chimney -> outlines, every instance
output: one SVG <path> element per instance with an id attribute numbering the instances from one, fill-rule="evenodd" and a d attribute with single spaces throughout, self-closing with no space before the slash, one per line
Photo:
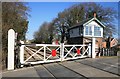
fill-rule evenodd
<path id="1" fill-rule="evenodd" d="M 94 12 L 94 18 L 96 18 L 96 12 Z"/>

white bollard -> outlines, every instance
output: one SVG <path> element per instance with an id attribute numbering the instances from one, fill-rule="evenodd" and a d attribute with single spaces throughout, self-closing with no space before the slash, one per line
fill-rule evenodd
<path id="1" fill-rule="evenodd" d="M 14 70 L 14 52 L 15 38 L 15 31 L 12 29 L 11 28 L 8 32 L 8 67 L 7 65 L 8 70 Z"/>

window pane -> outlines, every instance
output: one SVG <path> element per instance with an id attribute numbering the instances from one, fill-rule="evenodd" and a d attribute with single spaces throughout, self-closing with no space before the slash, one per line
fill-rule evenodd
<path id="1" fill-rule="evenodd" d="M 90 26 L 86 26 L 85 29 L 85 35 L 92 35 L 92 27 Z"/>
<path id="2" fill-rule="evenodd" d="M 101 36 L 101 32 L 100 27 L 96 26 L 94 26 L 94 36 Z"/>
<path id="3" fill-rule="evenodd" d="M 88 34 L 88 26 L 86 26 L 85 33 L 87 36 Z"/>
<path id="4" fill-rule="evenodd" d="M 92 29 L 90 25 L 89 28 L 89 35 L 92 35 Z"/>

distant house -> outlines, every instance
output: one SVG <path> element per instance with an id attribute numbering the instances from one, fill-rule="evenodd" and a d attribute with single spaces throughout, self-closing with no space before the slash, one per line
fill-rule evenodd
<path id="1" fill-rule="evenodd" d="M 104 48 L 110 48 L 115 46 L 118 45 L 118 40 L 115 38 L 106 38 L 108 39 L 103 39 L 102 46 Z"/>
<path id="2" fill-rule="evenodd" d="M 113 47 L 117 45 L 118 43 L 117 39 L 113 38 L 111 38 L 110 47 Z"/>
<path id="3" fill-rule="evenodd" d="M 102 23 L 96 18 L 96 14 L 93 15 L 95 16 L 91 19 L 88 19 L 79 23 L 68 29 L 69 35 L 68 44 L 87 44 L 92 43 L 92 37 L 95 37 L 96 39 L 96 48 L 98 48 L 102 46 L 102 42 L 103 32 L 103 28 L 106 27 L 102 24 L 104 23 Z"/>

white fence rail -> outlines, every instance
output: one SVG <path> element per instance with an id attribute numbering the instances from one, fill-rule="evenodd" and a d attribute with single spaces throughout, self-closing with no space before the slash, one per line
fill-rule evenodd
<path id="1" fill-rule="evenodd" d="M 44 44 L 25 44 L 22 42 L 21 41 L 20 54 L 20 62 L 22 65 L 27 64 L 33 64 L 46 63 L 51 62 L 62 61 L 66 60 L 75 59 L 87 57 L 90 57 L 91 46 L 89 45 L 66 45 L 62 44 L 58 45 Z"/>

